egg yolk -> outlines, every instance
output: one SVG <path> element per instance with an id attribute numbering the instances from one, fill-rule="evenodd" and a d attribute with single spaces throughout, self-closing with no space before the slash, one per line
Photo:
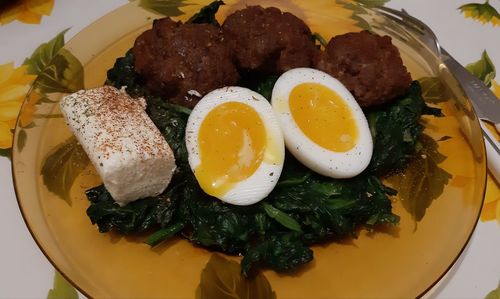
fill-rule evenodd
<path id="1" fill-rule="evenodd" d="M 294 120 L 302 132 L 312 141 L 322 147 L 331 151 L 340 152 L 348 151 L 354 147 L 358 138 L 358 127 L 351 110 L 347 103 L 333 90 L 319 83 L 303 83 L 294 87 L 289 96 L 289 107 Z"/>
<path id="2" fill-rule="evenodd" d="M 263 160 L 267 142 L 266 129 L 260 116 L 251 106 L 238 102 L 228 102 L 217 106 L 208 113 L 201 124 L 198 136 L 199 152 L 201 162 L 195 171 L 195 175 L 200 185 L 205 192 L 216 197 L 222 196 L 237 183 L 251 176 L 257 169 Z"/>

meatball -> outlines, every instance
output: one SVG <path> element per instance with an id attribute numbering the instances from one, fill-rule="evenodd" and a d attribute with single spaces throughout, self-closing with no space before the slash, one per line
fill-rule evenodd
<path id="1" fill-rule="evenodd" d="M 172 102 L 189 107 L 193 107 L 198 102 L 200 97 L 213 90 L 228 85 L 235 85 L 240 78 L 230 50 L 223 42 L 223 38 L 219 28 L 209 24 L 183 24 L 179 22 L 175 22 L 168 18 L 154 21 L 152 29 L 144 32 L 136 39 L 133 49 L 135 71 L 143 78 L 147 87 L 151 90 Z"/>
<path id="2" fill-rule="evenodd" d="M 278 74 L 296 67 L 308 67 L 312 65 L 314 56 L 317 50 L 311 38 L 311 31 L 303 21 L 290 13 L 283 13 L 278 9 L 273 7 L 265 8 L 258 6 L 250 6 L 228 16 L 223 24 L 222 29 L 225 40 L 234 53 L 239 69 L 270 74 Z"/>
<path id="3" fill-rule="evenodd" d="M 398 50 L 392 43 L 390 36 L 381 36 L 365 31 L 357 33 L 349 33 L 332 38 L 329 42 L 324 52 L 320 54 L 316 64 L 316 68 L 326 72 L 333 76 L 343 83 L 351 92 L 361 107 L 367 107 L 379 105 L 392 100 L 396 97 L 404 94 L 411 83 L 412 79 L 403 63 Z"/>

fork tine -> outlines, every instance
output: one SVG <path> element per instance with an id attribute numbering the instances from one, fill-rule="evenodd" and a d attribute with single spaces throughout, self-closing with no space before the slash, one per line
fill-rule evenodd
<path id="1" fill-rule="evenodd" d="M 415 22 L 412 22 L 413 20 L 410 19 L 408 14 L 404 15 L 399 11 L 386 7 L 374 7 L 374 10 L 383 15 L 392 19 L 396 18 L 398 19 L 398 23 L 413 30 L 417 32 L 417 33 L 424 34 L 425 29 L 421 26 Z M 405 22 L 406 21 L 410 20 L 409 21 L 411 22 Z"/>
<path id="2" fill-rule="evenodd" d="M 395 15 L 387 12 L 378 10 L 378 7 L 370 8 L 378 14 L 383 16 L 387 19 L 397 24 L 401 28 L 406 28 L 411 31 L 412 30 L 416 31 L 417 34 L 421 34 L 419 30 L 415 30 L 416 28 L 410 26 L 405 22 L 402 19 L 399 15 Z M 406 41 L 416 40 L 415 39 L 415 38 L 410 32 L 403 30 L 399 30 L 397 31 L 394 29 L 399 27 L 391 28 L 391 26 L 387 26 L 383 29 L 386 31 L 389 31 L 394 34 L 394 35 L 404 39 Z"/>
<path id="3" fill-rule="evenodd" d="M 402 14 L 405 19 L 417 26 L 420 26 L 422 30 L 423 34 L 427 39 L 428 40 L 423 40 L 430 46 L 435 47 L 435 51 L 438 56 L 442 55 L 441 54 L 441 47 L 436 35 L 430 27 L 420 20 L 419 19 L 412 16 L 405 11 L 403 10 Z"/>
<path id="4" fill-rule="evenodd" d="M 410 15 L 405 11 L 402 12 L 394 9 L 383 6 L 378 6 L 371 9 L 375 11 L 380 14 L 393 20 L 394 18 L 398 19 L 398 24 L 413 31 L 421 36 L 420 40 L 430 48 L 433 52 L 439 56 L 441 52 L 440 46 L 436 36 L 432 30 L 424 23 L 418 19 Z"/>
<path id="5" fill-rule="evenodd" d="M 421 30 L 425 31 L 430 34 L 437 39 L 437 38 L 431 28 L 426 25 L 425 23 L 409 14 L 408 13 L 406 10 L 402 9 L 402 13 L 400 13 L 403 17 L 404 18 L 412 22 L 421 28 Z"/>

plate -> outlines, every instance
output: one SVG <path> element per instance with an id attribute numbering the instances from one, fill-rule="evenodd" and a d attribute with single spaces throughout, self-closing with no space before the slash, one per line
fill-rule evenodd
<path id="1" fill-rule="evenodd" d="M 88 88 L 102 85 L 106 77 L 106 70 L 131 47 L 135 38 L 150 26 L 153 19 L 161 17 L 158 11 L 184 21 L 210 1 L 196 0 L 163 7 L 140 7 L 136 2 L 130 3 L 105 16 L 82 31 L 56 53 L 47 53 L 51 58 L 27 95 L 16 129 L 13 153 L 13 177 L 19 205 L 26 223 L 37 244 L 54 266 L 85 295 L 95 298 L 192 298 L 196 296 L 202 274 L 209 261 L 230 270 L 240 258 L 220 255 L 213 259 L 214 252 L 192 245 L 183 239 L 172 240 L 152 249 L 143 242 L 144 236 L 121 236 L 113 233 L 101 234 L 90 222 L 85 211 L 89 204 L 84 195 L 85 190 L 99 184 L 100 180 L 70 133 L 61 116 L 57 103 L 64 94 L 83 87 Z M 444 117 L 424 117 L 425 133 L 433 138 L 442 156 L 437 156 L 433 163 L 414 164 L 411 175 L 392 177 L 386 182 L 406 190 L 407 198 L 393 198 L 393 210 L 402 217 L 398 227 L 373 231 L 360 230 L 358 238 L 314 246 L 314 261 L 293 274 L 278 274 L 272 271 L 263 271 L 263 278 L 278 298 L 380 297 L 385 298 L 417 297 L 429 290 L 450 268 L 464 249 L 477 223 L 485 189 L 486 170 L 484 150 L 478 121 L 460 87 L 440 61 L 396 24 L 359 6 L 319 0 L 305 1 L 227 1 L 217 15 L 219 19 L 249 4 L 271 5 L 293 13 L 328 40 L 331 36 L 368 27 L 381 34 L 391 35 L 414 79 L 420 79 L 426 99 L 443 109 Z M 216 286 L 225 281 L 221 278 L 211 283 Z M 56 49 L 58 42 L 51 43 Z"/>

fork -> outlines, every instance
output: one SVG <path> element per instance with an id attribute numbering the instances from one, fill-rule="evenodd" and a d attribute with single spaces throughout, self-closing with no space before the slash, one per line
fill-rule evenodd
<path id="1" fill-rule="evenodd" d="M 496 130 L 500 133 L 500 101 L 482 81 L 470 73 L 458 62 L 440 45 L 436 36 L 432 30 L 424 23 L 418 19 L 408 14 L 404 9 L 400 11 L 386 7 L 376 6 L 366 8 L 386 17 L 407 29 L 411 34 L 411 36 L 406 35 L 405 38 L 414 39 L 418 40 L 442 60 L 448 69 L 460 84 L 463 90 L 468 97 L 480 121 L 481 128 L 485 144 L 488 168 L 498 182 L 500 182 L 500 143 L 487 128 L 482 121 L 486 121 L 495 125 Z"/>

